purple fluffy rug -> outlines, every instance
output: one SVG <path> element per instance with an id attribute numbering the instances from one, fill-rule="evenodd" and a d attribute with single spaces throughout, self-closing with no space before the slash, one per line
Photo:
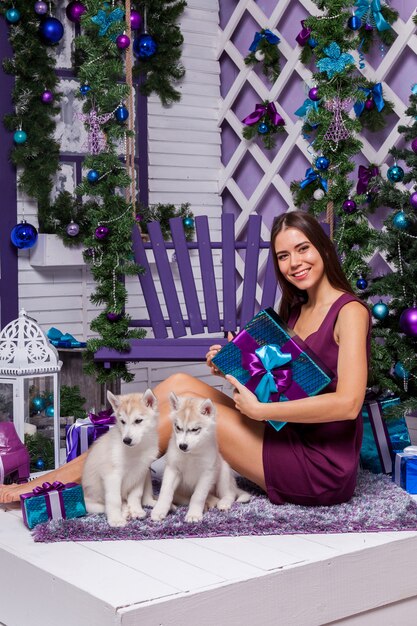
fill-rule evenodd
<path id="1" fill-rule="evenodd" d="M 162 522 L 154 523 L 149 519 L 130 521 L 124 528 L 110 528 L 104 515 L 91 515 L 81 518 L 48 522 L 37 526 L 33 531 L 34 540 L 38 542 L 132 540 L 252 535 L 368 532 L 417 530 L 417 503 L 404 491 L 395 485 L 389 477 L 361 471 L 354 496 L 348 503 L 330 506 L 308 507 L 290 504 L 279 506 L 273 504 L 255 487 L 246 482 L 240 484 L 254 494 L 249 504 L 235 503 L 229 512 L 223 512 L 216 509 L 208 511 L 201 522 L 190 524 L 184 521 L 186 507 L 180 507 Z"/>

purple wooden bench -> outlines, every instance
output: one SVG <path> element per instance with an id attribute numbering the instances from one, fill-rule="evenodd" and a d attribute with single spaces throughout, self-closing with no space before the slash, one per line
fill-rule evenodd
<path id="1" fill-rule="evenodd" d="M 248 220 L 245 241 L 235 241 L 234 214 L 226 213 L 221 217 L 221 242 L 211 242 L 207 216 L 195 217 L 195 241 L 187 243 L 181 218 L 170 219 L 172 241 L 164 241 L 158 221 L 148 224 L 150 243 L 144 243 L 137 228 L 133 233 L 133 245 L 136 262 L 145 268 L 145 273 L 138 275 L 149 318 L 130 321 L 131 327 L 152 328 L 154 337 L 131 341 L 130 351 L 121 353 L 104 347 L 96 352 L 95 359 L 109 365 L 113 361 L 203 361 L 210 345 L 214 343 L 226 344 L 228 331 L 235 332 L 250 320 L 259 309 L 274 306 L 277 294 L 277 283 L 274 271 L 272 254 L 270 250 L 261 277 L 262 287 L 260 307 L 256 300 L 256 291 L 258 286 L 260 249 L 269 248 L 269 242 L 261 239 L 261 216 L 251 215 Z M 158 294 L 147 256 L 147 251 L 152 249 L 163 294 Z M 216 282 L 213 252 L 221 250 L 221 280 Z M 197 292 L 192 265 L 200 265 L 202 288 L 202 293 Z M 244 274 L 242 279 L 236 269 L 236 252 L 243 252 L 244 264 Z M 237 301 L 237 289 L 242 280 L 243 286 L 239 305 Z M 176 262 L 169 261 L 168 250 L 175 250 Z M 182 289 L 185 306 L 181 307 L 178 289 Z M 189 256 L 192 250 L 198 250 L 198 255 Z M 179 275 L 180 281 L 175 282 L 175 275 Z M 204 307 L 200 307 L 200 300 L 204 301 Z M 216 332 L 218 336 L 206 336 Z"/>

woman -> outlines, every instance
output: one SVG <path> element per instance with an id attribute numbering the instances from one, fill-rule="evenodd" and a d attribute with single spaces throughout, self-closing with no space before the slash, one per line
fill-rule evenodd
<path id="1" fill-rule="evenodd" d="M 369 353 L 370 315 L 368 309 L 354 294 L 341 269 L 333 244 L 313 217 L 299 210 L 279 216 L 274 222 L 271 237 L 277 275 L 282 292 L 279 314 L 298 335 L 336 375 L 334 381 L 318 396 L 280 403 L 260 403 L 254 395 L 231 376 L 226 377 L 235 388 L 233 399 L 193 377 L 182 373 L 175 374 L 153 389 L 159 403 L 161 416 L 159 430 L 161 455 L 165 452 L 171 431 L 168 396 L 171 390 L 178 394 L 209 397 L 217 404 L 217 433 L 220 451 L 231 467 L 257 484 L 266 491 L 271 501 L 278 504 L 289 502 L 307 505 L 327 505 L 349 501 L 355 488 L 362 434 L 361 408 L 365 394 Z M 39 480 L 80 481 L 84 460 L 84 455 Z M 28 486 L 6 486 L 0 492 L 0 501 L 16 499 Z M 213 344 L 207 355 L 207 363 L 214 374 L 219 374 L 212 364 L 212 359 L 221 347 Z M 265 420 L 288 422 L 278 433 Z"/>

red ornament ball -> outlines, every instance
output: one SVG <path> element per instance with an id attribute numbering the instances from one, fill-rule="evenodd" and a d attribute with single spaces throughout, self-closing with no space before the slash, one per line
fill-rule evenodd
<path id="1" fill-rule="evenodd" d="M 402 312 L 400 317 L 399 324 L 401 331 L 408 336 L 413 337 L 417 337 L 417 307 L 412 307 L 406 309 Z"/>

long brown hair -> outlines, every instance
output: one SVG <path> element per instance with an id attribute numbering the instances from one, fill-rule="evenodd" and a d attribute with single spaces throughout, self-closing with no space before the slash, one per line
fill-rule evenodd
<path id="1" fill-rule="evenodd" d="M 280 231 L 290 228 L 294 228 L 302 232 L 318 251 L 323 261 L 325 274 L 333 287 L 342 291 L 355 294 L 342 269 L 334 245 L 317 220 L 309 214 L 302 211 L 291 211 L 275 218 L 271 232 L 271 246 L 276 274 L 282 293 L 282 297 L 278 314 L 287 322 L 291 308 L 297 303 L 307 301 L 307 294 L 305 290 L 300 290 L 294 285 L 288 282 L 281 272 L 275 252 L 275 239 Z"/>

